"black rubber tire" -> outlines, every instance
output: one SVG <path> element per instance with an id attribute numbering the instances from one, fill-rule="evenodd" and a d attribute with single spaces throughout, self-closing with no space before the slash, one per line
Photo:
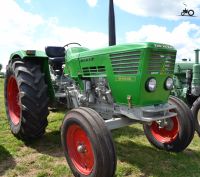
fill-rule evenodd
<path id="1" fill-rule="evenodd" d="M 147 124 L 145 124 L 143 125 L 144 131 L 145 134 L 150 143 L 156 147 L 163 150 L 175 152 L 180 152 L 184 150 L 190 143 L 193 138 L 194 134 L 194 121 L 193 116 L 190 110 L 186 104 L 181 100 L 173 96 L 169 98 L 169 103 L 175 105 L 176 105 L 177 109 L 172 111 L 176 111 L 177 115 L 178 125 L 179 127 L 178 134 L 175 139 L 171 142 L 167 143 L 163 143 L 163 142 L 157 140 L 154 136 L 151 131 L 151 126 Z"/>
<path id="2" fill-rule="evenodd" d="M 44 80 L 44 75 L 41 71 L 39 62 L 34 60 L 27 61 L 25 60 L 17 60 L 10 62 L 7 68 L 5 81 L 4 86 L 5 104 L 7 117 L 10 124 L 11 132 L 18 138 L 27 141 L 41 137 L 45 133 L 45 129 L 48 123 L 47 121 L 47 117 L 49 113 L 48 108 L 48 103 L 47 86 Z M 13 120 L 12 116 L 9 111 L 9 97 L 8 93 L 9 81 L 10 77 L 14 79 L 18 88 L 19 105 L 20 109 L 19 123 L 17 124 L 12 121 Z"/>
<path id="3" fill-rule="evenodd" d="M 193 16 L 194 14 L 194 10 L 189 10 L 188 13 L 189 16 Z"/>
<path id="4" fill-rule="evenodd" d="M 98 121 L 98 123 L 101 128 L 102 129 L 104 129 L 102 130 L 108 133 L 106 134 L 109 134 L 105 140 L 106 140 L 107 147 L 109 147 L 109 149 L 111 156 L 113 159 L 111 160 L 112 162 L 113 167 L 109 169 L 111 170 L 110 171 L 109 175 L 112 176 L 114 176 L 116 168 L 117 163 L 116 152 L 115 147 L 113 142 L 111 133 L 105 125 L 105 123 L 103 119 L 96 111 L 90 108 L 82 107 L 80 108 L 83 109 L 92 115 L 96 117 L 98 117 L 97 121 L 98 120 L 100 119 L 103 120 L 103 121 Z"/>
<path id="5" fill-rule="evenodd" d="M 110 131 L 107 128 L 101 116 L 93 110 L 89 108 L 79 107 L 81 108 L 77 108 L 70 111 L 66 114 L 61 127 L 61 137 L 62 145 L 67 162 L 73 173 L 75 177 L 110 177 L 114 176 L 115 171 L 116 167 L 116 155 L 115 150 Z M 67 138 L 69 131 L 70 127 L 74 126 L 75 125 L 76 125 L 80 127 L 86 134 L 91 144 L 92 149 L 94 157 L 94 163 L 91 172 L 87 174 L 83 174 L 74 164 L 70 156 L 69 152 L 72 151 L 67 145 Z"/>
<path id="6" fill-rule="evenodd" d="M 170 96 L 169 101 L 171 101 L 171 104 L 175 104 L 174 101 L 175 103 L 177 99 L 178 101 L 183 108 L 181 109 L 184 109 L 187 117 L 188 117 L 188 118 L 190 122 L 191 127 L 190 125 L 190 127 L 191 131 L 189 131 L 188 138 L 188 142 L 186 143 L 186 147 L 189 145 L 192 140 L 194 136 L 195 130 L 195 120 L 192 112 L 189 107 L 184 101 L 179 98 L 174 96 Z"/>
<path id="7" fill-rule="evenodd" d="M 199 136 L 200 136 L 200 120 L 198 120 L 198 113 L 200 110 L 200 98 L 199 96 L 193 104 L 191 110 L 193 114 L 195 123 L 195 129 Z"/>

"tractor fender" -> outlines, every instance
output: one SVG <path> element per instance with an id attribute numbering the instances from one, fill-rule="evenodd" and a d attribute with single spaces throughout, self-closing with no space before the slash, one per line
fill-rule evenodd
<path id="1" fill-rule="evenodd" d="M 47 84 L 48 88 L 48 94 L 50 103 L 54 103 L 53 102 L 55 99 L 55 95 L 54 90 L 52 84 L 49 68 L 48 57 L 44 51 L 32 50 L 20 50 L 15 52 L 10 55 L 9 63 L 16 59 L 19 60 L 30 60 L 31 63 L 31 60 L 37 60 L 39 61 L 41 65 L 41 70 L 43 74 L 44 72 L 45 78 L 45 83 Z"/>
<path id="2" fill-rule="evenodd" d="M 44 58 L 48 59 L 47 54 L 46 56 L 45 52 L 36 50 L 19 50 L 21 51 L 17 51 L 11 54 L 10 58 L 11 60 L 14 59 L 19 58 L 17 59 L 21 58 L 19 59 L 35 58 Z"/>

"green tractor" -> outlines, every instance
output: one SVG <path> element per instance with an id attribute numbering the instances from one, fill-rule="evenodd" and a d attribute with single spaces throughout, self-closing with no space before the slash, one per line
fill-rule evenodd
<path id="1" fill-rule="evenodd" d="M 182 99 L 191 108 L 194 118 L 195 125 L 195 129 L 199 136 L 200 136 L 200 117 L 199 113 L 200 107 L 200 97 L 199 99 L 200 93 L 200 70 L 199 57 L 199 53 L 200 49 L 196 49 L 195 52 L 195 62 L 190 62 L 190 61 L 186 59 L 182 59 L 182 62 L 178 63 L 178 61 L 175 65 L 174 74 L 174 82 L 175 82 L 174 86 L 175 86 L 172 92 L 172 94 Z"/>
<path id="2" fill-rule="evenodd" d="M 171 45 L 150 42 L 130 44 L 116 45 L 115 32 L 115 25 L 113 1 L 110 0 L 109 11 L 109 47 L 93 50 L 83 47 L 77 43 L 69 43 L 63 47 L 51 46 L 46 47 L 44 52 L 32 50 L 23 50 L 13 53 L 10 58 L 7 68 L 5 82 L 5 103 L 7 116 L 10 124 L 11 131 L 16 137 L 26 141 L 40 137 L 45 133 L 45 129 L 48 123 L 47 119 L 49 112 L 48 108 L 56 103 L 63 104 L 67 106 L 68 111 L 65 116 L 61 128 L 61 140 L 65 156 L 70 168 L 75 176 L 87 177 L 113 177 L 116 167 L 116 158 L 115 147 L 112 139 L 110 130 L 130 125 L 134 123 L 142 123 L 145 135 L 151 144 L 160 149 L 168 151 L 179 152 L 184 150 L 190 143 L 194 135 L 194 125 L 192 113 L 184 102 L 173 96 L 169 97 L 170 92 L 173 87 L 173 74 L 176 55 L 176 50 Z"/>

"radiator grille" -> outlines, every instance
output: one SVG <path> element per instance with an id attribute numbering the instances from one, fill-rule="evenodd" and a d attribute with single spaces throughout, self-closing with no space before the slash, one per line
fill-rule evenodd
<path id="1" fill-rule="evenodd" d="M 151 74 L 156 74 L 160 73 L 165 74 L 173 74 L 175 61 L 176 57 L 176 52 L 168 52 L 162 51 L 164 52 L 153 51 L 151 55 L 148 67 L 148 73 Z"/>
<path id="2" fill-rule="evenodd" d="M 110 57 L 113 70 L 114 74 L 120 74 L 118 75 L 129 74 L 136 74 L 138 73 L 138 69 L 139 65 L 141 52 L 139 51 L 129 51 L 131 52 L 126 52 L 116 53 L 110 54 Z"/>
<path id="3" fill-rule="evenodd" d="M 82 68 L 83 74 L 84 76 L 97 75 L 104 75 L 105 73 L 105 66 L 98 66 L 96 67 L 84 67 Z"/>

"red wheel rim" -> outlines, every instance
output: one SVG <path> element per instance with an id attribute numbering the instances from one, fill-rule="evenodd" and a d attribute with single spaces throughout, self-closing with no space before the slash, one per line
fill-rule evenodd
<path id="1" fill-rule="evenodd" d="M 13 77 L 15 76 L 11 76 L 8 80 L 7 91 L 8 110 L 11 120 L 15 126 L 16 125 L 19 124 L 20 120 L 20 113 L 21 111 L 19 103 L 19 91 L 17 83 L 15 78 Z"/>
<path id="2" fill-rule="evenodd" d="M 169 118 L 171 119 L 170 122 L 171 120 L 171 125 L 170 129 L 166 126 L 167 127 L 160 128 L 158 123 L 156 121 L 152 122 L 150 129 L 150 130 L 152 134 L 156 140 L 162 143 L 171 143 L 177 138 L 179 131 L 179 124 L 177 118 L 178 117 L 172 117 L 174 118 Z"/>
<path id="3" fill-rule="evenodd" d="M 91 143 L 86 133 L 79 125 L 73 124 L 68 129 L 66 135 L 66 140 L 68 152 L 70 158 L 72 162 L 77 169 L 81 174 L 88 175 L 92 172 L 94 164 L 94 155 Z"/>

